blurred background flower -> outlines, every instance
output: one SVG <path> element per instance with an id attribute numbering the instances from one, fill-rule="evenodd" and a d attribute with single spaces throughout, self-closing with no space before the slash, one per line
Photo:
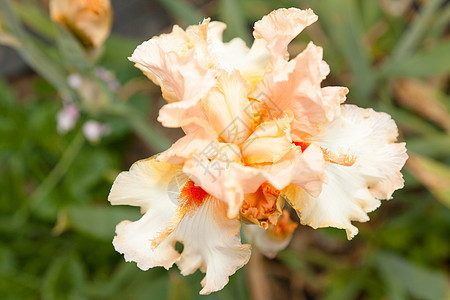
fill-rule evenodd
<path id="1" fill-rule="evenodd" d="M 197 24 L 207 17 L 226 22 L 225 39 L 238 36 L 250 43 L 253 23 L 272 10 L 281 7 L 312 8 L 320 18 L 288 47 L 292 58 L 311 41 L 324 48 L 324 57 L 332 69 L 324 84 L 350 87 L 347 102 L 389 113 L 397 123 L 410 155 L 404 175 L 405 189 L 395 192 L 394 198 L 369 215 L 372 222 L 359 224 L 360 234 L 353 240 L 348 242 L 343 231 L 332 229 L 312 229 L 302 225 L 293 233 L 291 244 L 271 261 L 255 252 L 249 264 L 234 275 L 224 290 L 206 297 L 210 299 L 430 299 L 448 299 L 450 264 L 450 95 L 450 3 L 444 0 L 282 0 L 278 1 L 264 0 L 153 0 L 111 1 L 76 1 L 0 0 L 0 44 L 0 98 L 0 296 L 6 299 L 199 299 L 201 272 L 183 278 L 177 270 L 166 271 L 157 268 L 144 272 L 115 252 L 111 243 L 116 223 L 123 219 L 138 220 L 140 211 L 129 207 L 110 207 L 106 199 L 113 180 L 121 170 L 128 169 L 131 163 L 166 149 L 181 133 L 174 129 L 165 129 L 155 122 L 159 108 L 164 104 L 159 90 L 126 59 L 141 42 L 163 32 L 169 32 L 173 24 L 187 25 Z M 49 4 L 72 5 L 71 10 L 60 9 L 54 23 L 51 19 Z M 114 10 L 111 35 L 109 35 L 112 14 Z"/>

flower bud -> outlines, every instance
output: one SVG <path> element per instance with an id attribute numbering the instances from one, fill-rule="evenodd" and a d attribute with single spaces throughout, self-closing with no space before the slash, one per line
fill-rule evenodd
<path id="1" fill-rule="evenodd" d="M 50 0 L 49 4 L 51 17 L 54 21 L 61 24 L 75 36 L 87 48 L 96 48 L 102 45 L 110 33 L 112 24 L 112 10 L 110 0 Z"/>

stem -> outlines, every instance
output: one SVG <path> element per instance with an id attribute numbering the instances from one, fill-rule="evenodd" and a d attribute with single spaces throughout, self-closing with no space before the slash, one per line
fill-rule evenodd
<path id="1" fill-rule="evenodd" d="M 31 209 L 37 208 L 40 204 L 50 193 L 55 187 L 66 173 L 83 147 L 85 139 L 81 131 L 77 133 L 77 134 L 66 149 L 61 158 L 55 167 L 33 193 L 30 198 L 28 207 Z"/>
<path id="2" fill-rule="evenodd" d="M 264 259 L 261 253 L 257 250 L 253 250 L 252 254 L 246 269 L 247 281 L 251 297 L 249 298 L 252 300 L 271 300 L 271 295 L 270 285 L 268 279 L 264 270 Z"/>
<path id="3" fill-rule="evenodd" d="M 136 111 L 123 104 L 114 104 L 109 107 L 105 109 L 105 112 L 118 117 L 125 118 L 133 128 L 134 130 L 145 143 L 152 149 L 158 152 L 163 151 L 167 149 L 172 145 L 172 141 L 157 130 L 153 127 Z"/>

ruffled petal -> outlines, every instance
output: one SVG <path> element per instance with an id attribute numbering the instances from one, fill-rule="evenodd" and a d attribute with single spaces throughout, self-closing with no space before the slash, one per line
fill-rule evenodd
<path id="1" fill-rule="evenodd" d="M 266 229 L 272 224 L 276 224 L 282 212 L 282 208 L 284 204 L 284 199 L 280 196 L 280 192 L 268 183 L 263 183 L 257 191 L 249 194 L 245 194 L 243 203 L 241 207 L 241 216 L 246 220 Z"/>
<path id="2" fill-rule="evenodd" d="M 226 214 L 226 204 L 219 200 L 209 197 L 199 208 L 192 217 L 188 216 L 183 219 L 173 234 L 171 239 L 182 242 L 185 247 L 177 264 L 184 276 L 192 273 L 199 269 L 206 274 L 201 283 L 203 288 L 199 293 L 204 295 L 222 289 L 228 282 L 228 277 L 248 262 L 251 253 L 250 246 L 246 244 L 242 245 L 240 237 L 240 221 L 237 219 L 230 220 Z"/>
<path id="3" fill-rule="evenodd" d="M 219 74 L 216 87 L 214 87 L 202 101 L 203 106 L 209 119 L 211 125 L 215 130 L 218 137 L 227 143 L 241 144 L 249 135 L 254 125 L 254 120 L 252 108 L 247 96 L 251 85 L 245 80 L 236 69 L 229 74 L 222 70 Z"/>
<path id="4" fill-rule="evenodd" d="M 314 196 L 318 196 L 320 194 L 323 184 L 326 180 L 326 176 L 325 172 L 326 164 L 324 159 L 322 150 L 316 145 L 310 145 L 301 155 L 297 163 L 295 163 L 296 170 L 294 175 L 292 177 L 291 183 L 295 184 L 301 187 L 305 190 L 310 194 Z"/>
<path id="5" fill-rule="evenodd" d="M 116 226 L 116 236 L 113 241 L 116 250 L 124 255 L 126 260 L 137 262 L 138 267 L 144 270 L 157 266 L 163 266 L 168 270 L 180 255 L 173 248 L 175 242 L 163 241 L 155 250 L 151 250 L 151 241 L 158 236 L 174 218 L 177 208 L 177 196 L 168 192 L 172 180 L 180 180 L 182 185 L 186 179 L 176 177 L 180 170 L 179 166 L 156 161 L 154 157 L 146 160 L 136 162 L 129 171 L 120 173 L 113 184 L 108 199 L 113 205 L 129 205 L 141 207 L 141 212 L 146 214 L 137 222 L 123 221 Z"/>
<path id="6" fill-rule="evenodd" d="M 269 175 L 265 172 L 255 168 L 244 166 L 239 162 L 227 160 L 228 156 L 225 157 L 225 160 L 219 159 L 214 159 L 210 160 L 207 156 L 201 156 L 197 155 L 186 161 L 183 168 L 183 172 L 189 175 L 190 178 L 210 194 L 228 204 L 228 218 L 235 218 L 239 213 L 245 193 L 250 193 L 255 192 L 262 183 L 266 181 Z M 239 155 L 237 152 L 235 156 Z"/>
<path id="7" fill-rule="evenodd" d="M 377 112 L 371 109 L 363 109 L 353 105 L 341 105 L 342 109 L 341 116 L 336 118 L 333 122 L 324 124 L 319 134 L 306 140 L 334 152 L 339 153 L 347 153 L 356 157 L 356 162 L 350 168 L 357 170 L 366 181 L 371 193 L 378 199 L 390 199 L 394 191 L 403 187 L 404 182 L 400 170 L 404 165 L 408 157 L 406 153 L 405 143 L 396 143 L 398 135 L 398 130 L 394 121 L 388 114 Z"/>
<path id="8" fill-rule="evenodd" d="M 195 26 L 191 26 L 186 32 L 177 26 L 174 26 L 172 33 L 162 35 L 145 42 L 138 46 L 129 59 L 151 79 L 162 88 L 163 95 L 170 103 L 166 105 L 161 109 L 158 119 L 165 127 L 179 127 L 182 119 L 186 110 L 196 104 L 209 90 L 215 83 L 215 74 L 214 70 L 210 69 L 207 60 L 207 55 L 206 30 L 209 20 L 205 20 L 201 25 Z"/>
<path id="9" fill-rule="evenodd" d="M 267 230 L 255 225 L 244 225 L 244 231 L 245 235 L 251 244 L 255 245 L 262 254 L 271 259 L 275 258 L 278 252 L 286 248 L 289 244 L 292 238 L 294 231 L 298 225 L 298 224 L 290 220 L 289 212 L 287 210 L 283 210 L 282 214 L 276 225 L 271 225 Z"/>
<path id="10" fill-rule="evenodd" d="M 230 73 L 234 70 L 238 70 L 243 77 L 253 84 L 261 80 L 261 79 L 264 74 L 271 57 L 269 52 L 266 48 L 266 43 L 264 40 L 260 39 L 255 40 L 250 50 L 241 38 L 235 38 L 226 44 L 222 40 L 222 34 L 226 27 L 226 24 L 219 22 L 210 22 L 208 29 L 208 36 L 209 52 L 217 68 L 225 70 Z"/>
<path id="11" fill-rule="evenodd" d="M 259 110 L 263 112 L 262 119 L 272 119 L 280 116 L 286 110 L 291 110 L 294 114 L 294 122 L 292 125 L 291 133 L 295 140 L 308 136 L 317 134 L 321 123 L 333 120 L 334 117 L 339 114 L 340 103 L 344 101 L 348 89 L 343 87 L 333 87 L 321 88 L 321 83 L 328 71 L 324 70 L 322 58 L 322 48 L 316 46 L 312 43 L 309 43 L 306 49 L 295 58 L 287 63 L 287 67 L 277 69 L 266 74 L 263 79 L 256 87 L 254 91 L 250 94 L 251 98 L 256 99 L 259 104 Z"/>
<path id="12" fill-rule="evenodd" d="M 156 161 L 157 156 L 139 161 L 132 165 L 129 171 L 121 172 L 117 177 L 112 186 L 108 199 L 112 205 L 125 205 L 140 206 L 145 213 L 151 205 L 160 203 L 162 198 L 167 198 L 167 186 L 176 175 L 181 171 L 182 167 L 178 165 L 169 164 Z"/>
<path id="13" fill-rule="evenodd" d="M 253 34 L 256 39 L 264 39 L 267 43 L 267 49 L 272 53 L 273 61 L 287 58 L 287 48 L 290 42 L 302 31 L 308 26 L 315 22 L 318 18 L 311 9 L 303 10 L 292 8 L 287 9 L 284 8 L 273 11 L 254 24 L 254 32 Z"/>
<path id="14" fill-rule="evenodd" d="M 290 124 L 293 119 L 292 113 L 289 112 L 279 119 L 274 120 L 261 123 L 242 145 L 242 152 L 244 160 L 247 164 L 264 163 L 273 163 L 278 161 L 290 151 L 295 146 L 292 142 L 290 135 Z"/>
<path id="15" fill-rule="evenodd" d="M 220 147 L 220 143 L 217 141 L 217 137 L 214 132 L 207 131 L 202 128 L 196 128 L 198 129 L 184 136 L 174 143 L 170 148 L 163 152 L 158 156 L 158 160 L 167 162 L 173 164 L 178 164 L 183 163 L 186 159 L 190 157 L 194 154 L 198 154 L 202 155 L 207 153 L 209 155 L 213 155 L 219 152 Z"/>
<path id="16" fill-rule="evenodd" d="M 140 161 L 133 165 L 129 172 L 122 172 L 114 183 L 109 196 L 109 200 L 112 204 L 141 206 L 144 216 L 136 222 L 123 221 L 117 225 L 115 237 L 113 243 L 117 251 L 124 254 L 126 260 L 137 262 L 138 267 L 144 270 L 157 266 L 162 266 L 168 269 L 176 262 L 183 275 L 191 274 L 198 269 L 207 274 L 201 283 L 203 287 L 200 294 L 207 294 L 221 289 L 228 283 L 228 277 L 249 261 L 250 253 L 250 245 L 241 245 L 240 234 L 240 221 L 236 219 L 229 219 L 226 215 L 226 204 L 202 192 L 202 197 L 194 199 L 195 204 L 184 204 L 190 207 L 186 210 L 180 196 L 189 178 L 180 171 L 180 167 L 151 159 Z M 176 242 L 180 242 L 185 246 L 181 254 L 174 249 Z"/>
<path id="17" fill-rule="evenodd" d="M 283 157 L 275 163 L 250 166 L 244 166 L 241 161 L 239 149 L 234 145 L 229 147 L 222 147 L 214 156 L 200 155 L 195 155 L 186 161 L 184 165 L 183 170 L 190 178 L 210 194 L 228 204 L 228 217 L 233 218 L 238 215 L 244 199 L 244 194 L 255 193 L 264 182 L 270 183 L 276 190 L 281 190 L 290 184 L 292 180 L 295 180 L 305 188 L 309 188 L 312 192 L 316 192 L 321 186 L 323 173 L 324 163 L 316 158 L 315 147 L 312 147 L 309 153 L 304 157 L 310 161 L 303 160 L 301 153 L 300 147 L 294 147 Z"/>
<path id="18" fill-rule="evenodd" d="M 403 180 L 400 171 L 407 158 L 405 143 L 395 143 L 398 134 L 396 125 L 389 115 L 382 113 L 378 113 L 370 109 L 362 109 L 352 105 L 343 105 L 341 115 L 332 122 L 324 124 L 319 135 L 309 139 L 308 142 L 314 143 L 336 153 L 349 153 L 357 159 L 351 167 L 328 162 L 325 171 L 327 179 L 319 196 L 313 197 L 298 186 L 292 185 L 285 191 L 286 197 L 299 214 L 302 223 L 317 228 L 330 226 L 345 229 L 349 239 L 353 238 L 359 231 L 350 221 L 357 221 L 364 222 L 369 220 L 367 213 L 376 209 L 380 204 L 380 199 L 389 199 L 395 190 L 403 187 Z"/>

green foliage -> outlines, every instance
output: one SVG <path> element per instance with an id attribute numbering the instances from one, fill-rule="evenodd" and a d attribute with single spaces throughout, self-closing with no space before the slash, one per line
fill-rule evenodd
<path id="1" fill-rule="evenodd" d="M 418 266 L 399 256 L 391 253 L 378 253 L 375 257 L 377 267 L 385 282 L 388 289 L 388 294 L 390 299 L 407 299 L 407 293 L 418 299 L 432 300 L 433 299 L 443 299 L 446 295 L 446 280 L 445 275 L 439 272 L 428 270 L 425 268 Z"/>

